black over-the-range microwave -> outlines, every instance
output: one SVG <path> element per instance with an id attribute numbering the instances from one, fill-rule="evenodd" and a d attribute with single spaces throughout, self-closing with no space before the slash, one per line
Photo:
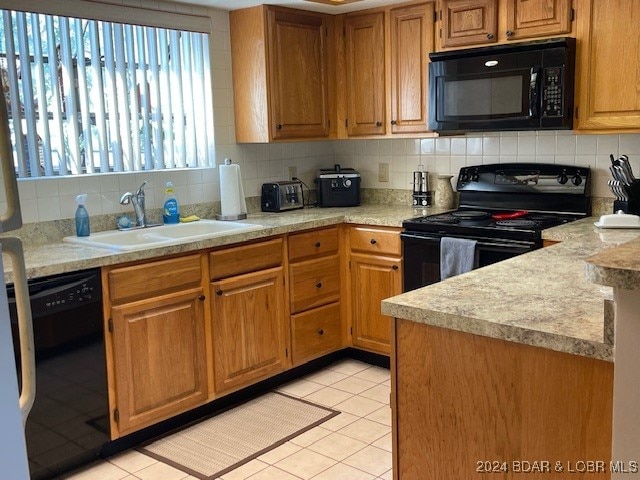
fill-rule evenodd
<path id="1" fill-rule="evenodd" d="M 506 45 L 436 53 L 430 54 L 429 75 L 429 129 L 440 133 L 460 133 L 478 131 L 572 129 L 575 64 L 575 38 L 563 37 L 553 39 Z"/>

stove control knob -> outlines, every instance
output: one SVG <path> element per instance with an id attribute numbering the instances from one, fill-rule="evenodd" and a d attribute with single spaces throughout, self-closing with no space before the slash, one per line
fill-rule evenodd
<path id="1" fill-rule="evenodd" d="M 345 179 L 343 183 L 343 184 L 345 188 L 349 188 L 351 186 L 352 182 L 350 179 Z"/>
<path id="2" fill-rule="evenodd" d="M 463 182 L 467 182 L 469 180 L 469 176 L 467 172 L 466 171 L 462 173 L 461 176 L 460 180 Z"/>
<path id="3" fill-rule="evenodd" d="M 578 174 L 576 174 L 576 175 L 572 177 L 572 181 L 573 185 L 577 186 L 581 185 L 582 181 L 583 181 L 582 177 Z"/>
<path id="4" fill-rule="evenodd" d="M 477 182 L 479 181 L 479 174 L 476 170 L 476 172 L 474 172 L 471 178 L 472 181 Z"/>
<path id="5" fill-rule="evenodd" d="M 566 173 L 561 173 L 563 174 L 558 175 L 557 179 L 558 183 L 559 183 L 563 185 L 567 183 L 568 179 Z"/>

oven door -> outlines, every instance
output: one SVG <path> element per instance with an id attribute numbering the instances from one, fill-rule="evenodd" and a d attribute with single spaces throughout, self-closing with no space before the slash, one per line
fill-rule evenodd
<path id="1" fill-rule="evenodd" d="M 403 251 L 404 292 L 435 283 L 440 282 L 440 241 L 442 237 L 434 234 L 418 232 L 402 232 L 401 236 Z M 483 238 L 478 240 L 477 252 L 479 268 L 534 250 L 538 247 L 536 243 Z"/>

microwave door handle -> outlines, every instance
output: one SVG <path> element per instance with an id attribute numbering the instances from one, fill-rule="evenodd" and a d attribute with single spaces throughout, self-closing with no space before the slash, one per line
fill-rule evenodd
<path id="1" fill-rule="evenodd" d="M 538 106 L 539 104 L 539 84 L 538 80 L 539 72 L 540 71 L 539 67 L 531 67 L 530 71 L 529 94 L 529 118 L 539 118 L 540 115 Z"/>

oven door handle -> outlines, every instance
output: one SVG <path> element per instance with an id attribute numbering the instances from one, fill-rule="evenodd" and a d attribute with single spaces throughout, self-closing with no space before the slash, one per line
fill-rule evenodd
<path id="1" fill-rule="evenodd" d="M 534 250 L 534 245 L 525 244 L 511 243 L 497 242 L 483 241 L 477 240 L 477 246 L 479 247 L 500 248 L 512 251 L 526 252 Z M 413 235 L 409 233 L 402 233 L 400 237 L 416 240 L 437 242 L 439 243 L 442 237 L 425 235 Z"/>

